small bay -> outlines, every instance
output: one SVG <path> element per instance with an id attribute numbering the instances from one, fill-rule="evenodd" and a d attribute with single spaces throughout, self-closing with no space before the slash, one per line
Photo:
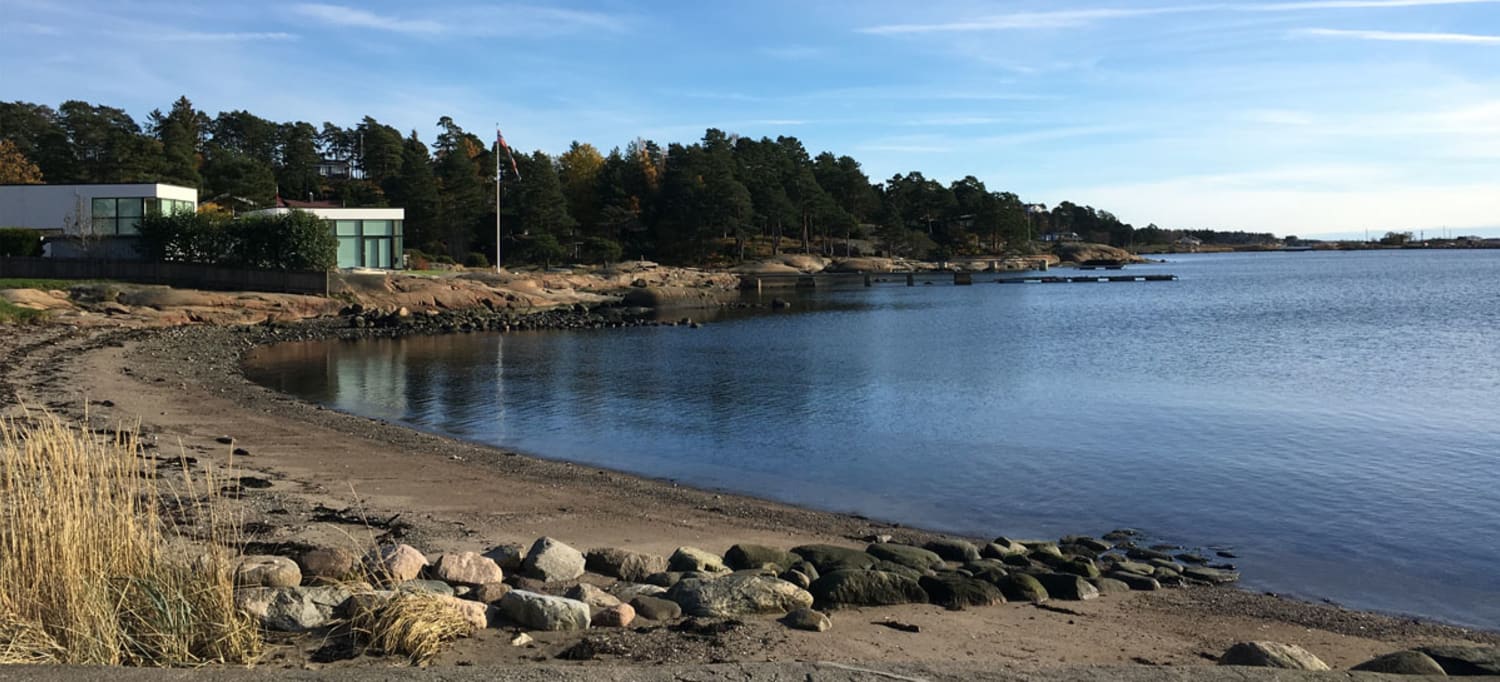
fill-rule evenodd
<path id="1" fill-rule="evenodd" d="M 723 312 L 701 328 L 663 327 L 573 332 L 538 332 L 290 344 L 257 350 L 247 370 L 260 383 L 337 409 L 535 454 L 916 526 L 972 535 L 1051 536 L 1133 526 L 1164 542 L 1232 552 L 1249 588 L 1488 628 L 1500 627 L 1500 392 L 1500 251 L 1392 251 L 1177 255 L 1126 272 L 1179 274 L 1177 282 L 997 285 L 985 274 L 969 287 L 891 283 L 797 292 L 790 311 Z"/>

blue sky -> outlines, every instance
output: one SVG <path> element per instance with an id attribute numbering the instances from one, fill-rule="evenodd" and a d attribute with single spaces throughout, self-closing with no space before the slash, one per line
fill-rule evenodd
<path id="1" fill-rule="evenodd" d="M 813 153 L 828 150 L 856 157 L 875 180 L 916 169 L 945 182 L 973 173 L 991 185 L 1049 205 L 1065 199 L 1107 209 L 1138 225 L 1347 235 L 1398 229 L 1500 234 L 1500 0 L 1247 0 L 1243 2 L 987 2 L 956 0 L 835 2 L 767 0 L 722 2 L 582 0 L 562 3 L 428 2 L 178 2 L 163 0 L 0 0 L 0 98 L 52 104 L 74 98 L 124 107 L 139 119 L 184 93 L 205 111 L 245 109 L 270 119 L 352 124 L 365 114 L 431 140 L 443 114 L 482 136 L 498 121 L 514 146 L 557 153 L 575 139 L 607 149 L 641 136 L 662 142 L 694 140 L 709 126 L 745 135 L 797 135 Z"/>

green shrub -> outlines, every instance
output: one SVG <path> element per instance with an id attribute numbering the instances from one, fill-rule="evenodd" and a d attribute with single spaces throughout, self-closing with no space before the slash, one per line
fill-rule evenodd
<path id="1" fill-rule="evenodd" d="M 149 261 L 180 262 L 293 271 L 327 271 L 337 265 L 337 239 L 327 222 L 303 211 L 292 211 L 286 214 L 249 216 L 237 219 L 229 219 L 219 215 L 190 213 L 145 217 L 140 226 L 140 250 Z"/>
<path id="2" fill-rule="evenodd" d="M 470 252 L 465 256 L 463 266 L 471 268 L 486 268 L 491 265 L 487 258 L 483 253 L 475 252 Z"/>
<path id="3" fill-rule="evenodd" d="M 0 256 L 37 257 L 42 256 L 42 242 L 40 233 L 35 230 L 24 228 L 0 228 Z"/>

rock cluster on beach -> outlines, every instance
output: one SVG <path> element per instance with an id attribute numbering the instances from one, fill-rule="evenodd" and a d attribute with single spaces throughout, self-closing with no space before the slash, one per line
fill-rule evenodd
<path id="1" fill-rule="evenodd" d="M 448 602 L 478 628 L 503 625 L 541 631 L 628 626 L 637 619 L 774 617 L 793 629 L 822 632 L 834 625 L 828 613 L 840 608 L 929 603 L 955 610 L 1018 602 L 1091 599 L 1113 592 L 1229 582 L 1239 577 L 1230 569 L 1180 564 L 1169 558 L 1141 555 L 1130 538 L 1114 543 L 1074 535 L 1059 541 L 1017 541 L 1002 537 L 981 546 L 958 538 L 935 540 L 921 547 L 878 539 L 862 549 L 821 543 L 787 549 L 738 543 L 722 555 L 685 545 L 666 557 L 610 547 L 581 551 L 547 536 L 527 546 L 501 545 L 484 552 L 451 552 L 429 556 L 406 544 L 383 544 L 360 555 L 341 548 L 314 547 L 295 557 L 243 556 L 235 563 L 236 603 L 268 629 L 294 632 L 324 628 L 360 609 L 370 609 L 401 593 L 427 593 Z"/>

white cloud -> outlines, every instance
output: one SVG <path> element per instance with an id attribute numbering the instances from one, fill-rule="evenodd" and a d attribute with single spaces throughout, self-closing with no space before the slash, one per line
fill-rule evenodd
<path id="1" fill-rule="evenodd" d="M 156 33 L 152 39 L 177 42 L 254 42 L 295 40 L 299 37 L 294 34 L 282 32 L 202 32 L 183 31 L 177 32 Z"/>
<path id="2" fill-rule="evenodd" d="M 1500 45 L 1500 36 L 1492 35 L 1453 33 L 1399 32 L 1372 30 L 1357 30 L 1318 28 L 1295 29 L 1292 35 L 1320 37 L 1345 38 L 1370 41 L 1467 44 Z"/>
<path id="3" fill-rule="evenodd" d="M 1106 21 L 1173 14 L 1194 14 L 1218 12 L 1301 12 L 1343 9 L 1372 9 L 1475 4 L 1495 4 L 1500 0 L 1310 0 L 1299 2 L 1261 3 L 1218 3 L 1132 8 L 1092 8 L 999 14 L 947 22 L 888 24 L 856 29 L 861 33 L 877 35 L 899 35 L 945 33 L 986 32 L 1012 30 L 1073 28 Z"/>
<path id="4" fill-rule="evenodd" d="M 360 9 L 339 5 L 315 3 L 294 5 L 293 10 L 300 15 L 329 24 L 354 28 L 364 28 L 401 33 L 418 34 L 436 34 L 444 31 L 444 26 L 438 22 L 424 19 L 420 20 L 381 15 Z"/>

